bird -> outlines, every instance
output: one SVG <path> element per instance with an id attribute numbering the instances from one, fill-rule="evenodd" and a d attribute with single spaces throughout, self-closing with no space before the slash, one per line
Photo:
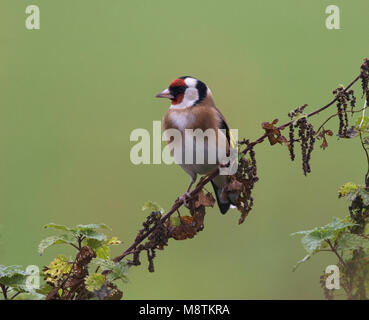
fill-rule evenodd
<path id="1" fill-rule="evenodd" d="M 174 151 L 174 157 L 176 161 L 191 178 L 191 181 L 182 199 L 186 206 L 186 201 L 190 196 L 191 186 L 195 183 L 198 174 L 200 175 L 209 174 L 218 168 L 222 161 L 217 154 L 215 161 L 211 161 L 209 156 L 211 152 L 215 152 L 220 148 L 225 148 L 229 155 L 229 147 L 234 147 L 235 143 L 228 125 L 224 116 L 216 106 L 211 91 L 205 83 L 192 76 L 183 76 L 176 79 L 170 83 L 169 87 L 157 94 L 156 98 L 167 98 L 171 100 L 170 106 L 163 119 L 162 127 L 164 134 L 172 129 L 177 129 L 181 134 L 183 139 L 179 143 L 172 145 L 172 156 L 174 147 L 182 147 L 184 151 L 176 159 L 176 154 Z M 217 134 L 215 139 L 205 139 L 204 146 L 204 161 L 201 163 L 195 163 L 198 156 L 197 147 L 188 148 L 184 145 L 187 138 L 186 133 L 186 129 L 200 129 L 204 132 L 208 129 L 213 129 Z M 227 181 L 226 175 L 218 175 L 211 180 L 219 209 L 222 214 L 226 213 L 232 205 L 235 205 L 234 197 L 227 196 L 223 191 Z M 173 141 L 173 137 L 170 137 L 169 143 Z M 190 158 L 195 161 L 185 161 Z"/>

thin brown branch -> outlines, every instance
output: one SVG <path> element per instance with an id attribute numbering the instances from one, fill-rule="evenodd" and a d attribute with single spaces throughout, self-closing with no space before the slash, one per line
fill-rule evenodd
<path id="1" fill-rule="evenodd" d="M 21 292 L 18 292 L 14 294 L 10 299 L 12 300 L 16 298 L 20 293 L 21 295 Z"/>
<path id="2" fill-rule="evenodd" d="M 361 145 L 366 155 L 368 167 L 365 177 L 365 186 L 368 187 L 369 182 L 368 177 L 369 179 L 369 154 L 367 149 L 365 145 L 363 140 L 361 130 L 360 132 L 360 139 Z"/>
<path id="3" fill-rule="evenodd" d="M 119 262 L 126 256 L 135 252 L 136 247 L 152 233 L 158 225 L 154 225 L 140 237 L 134 241 L 134 243 L 120 255 L 114 258 L 114 262 Z M 206 184 L 208 183 L 220 173 L 218 169 L 212 173 L 205 178 L 200 181 L 195 188 L 190 194 L 190 198 L 193 198 L 199 191 L 203 189 Z M 184 203 L 183 200 L 179 200 L 177 199 L 170 210 L 160 219 L 162 223 L 168 220 L 172 214 L 176 212 Z M 252 142 L 248 143 L 242 153 L 245 154 L 249 151 L 256 145 L 262 143 L 267 137 L 267 133 Z M 328 108 L 332 105 L 337 101 L 337 97 L 336 97 L 325 105 L 318 109 L 312 112 L 307 115 L 308 118 L 318 114 Z M 343 92 L 345 92 L 353 86 L 361 77 L 362 73 L 361 73 L 353 79 L 346 87 Z M 279 130 L 282 130 L 289 126 L 294 121 L 290 121 L 278 127 Z"/>
<path id="4" fill-rule="evenodd" d="M 337 114 L 339 113 L 334 113 L 336 114 L 333 114 L 328 118 L 324 121 L 315 133 L 315 135 L 318 135 L 320 131 L 328 121 L 329 121 L 333 118 L 339 115 Z M 350 113 L 356 113 L 361 112 L 366 108 L 361 108 L 363 109 L 350 111 Z"/>
<path id="5" fill-rule="evenodd" d="M 1 288 L 4 299 L 5 300 L 7 300 L 7 291 L 8 289 L 5 285 L 1 284 L 0 283 L 0 288 Z"/>
<path id="6" fill-rule="evenodd" d="M 329 103 L 318 109 L 310 113 L 306 116 L 308 118 L 320 113 L 332 105 L 337 101 L 337 97 L 333 98 Z M 267 134 L 263 135 L 253 142 L 249 143 L 246 148 L 242 151 L 245 155 L 253 146 L 262 142 L 267 138 Z M 361 77 L 361 72 L 355 79 L 348 84 L 345 88 L 343 92 L 345 92 L 353 86 Z M 290 121 L 278 127 L 277 129 L 282 130 L 289 126 L 289 125 L 293 123 L 293 120 Z"/>
<path id="7" fill-rule="evenodd" d="M 136 247 L 144 240 L 155 230 L 156 226 L 156 225 L 151 228 L 131 245 L 128 249 L 124 251 L 121 255 L 114 258 L 114 262 L 118 262 L 122 260 L 124 257 L 130 254 L 134 253 Z M 192 192 L 190 194 L 189 199 L 193 198 L 194 196 L 198 194 L 199 191 L 203 189 L 203 187 L 219 174 L 219 170 L 217 169 L 209 175 L 202 179 L 200 181 L 196 186 Z M 170 218 L 170 216 L 174 213 L 184 204 L 183 200 L 179 200 L 182 198 L 179 198 L 174 204 L 167 214 L 164 215 L 161 219 L 161 223 L 163 223 Z"/>
<path id="8" fill-rule="evenodd" d="M 329 239 L 327 240 L 326 241 L 331 249 L 335 254 L 338 258 L 341 264 L 345 267 L 346 267 L 346 264 L 341 256 L 333 245 Z"/>

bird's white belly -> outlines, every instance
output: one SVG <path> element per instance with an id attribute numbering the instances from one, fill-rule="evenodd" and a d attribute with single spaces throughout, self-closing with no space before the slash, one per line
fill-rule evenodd
<path id="1" fill-rule="evenodd" d="M 180 164 L 181 167 L 187 172 L 191 172 L 202 175 L 203 174 L 207 174 L 211 172 L 217 168 L 218 166 L 215 164 Z"/>
<path id="2" fill-rule="evenodd" d="M 174 158 L 177 163 L 180 164 L 199 166 L 203 166 L 205 167 L 208 165 L 212 167 L 219 163 L 218 158 L 216 142 L 214 143 L 208 143 L 206 140 L 200 143 L 191 137 L 185 137 L 182 142 L 177 143 L 173 143 L 174 150 Z M 185 135 L 181 136 L 184 137 Z"/>

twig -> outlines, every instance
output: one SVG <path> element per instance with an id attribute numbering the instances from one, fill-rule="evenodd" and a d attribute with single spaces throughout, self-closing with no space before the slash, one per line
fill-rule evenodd
<path id="1" fill-rule="evenodd" d="M 5 286 L 6 285 L 0 284 L 0 288 L 1 288 L 4 299 L 5 300 L 7 300 L 7 287 Z"/>
<path id="2" fill-rule="evenodd" d="M 22 292 L 18 292 L 14 294 L 10 299 L 12 300 L 20 294 Z"/>
<path id="3" fill-rule="evenodd" d="M 326 240 L 326 241 L 330 247 L 332 251 L 333 252 L 335 253 L 339 260 L 341 264 L 345 267 L 346 267 L 346 264 L 341 256 L 340 256 L 335 247 L 334 247 L 329 239 Z"/>
<path id="4" fill-rule="evenodd" d="M 308 118 L 320 113 L 332 105 L 336 102 L 338 98 L 336 96 L 334 99 L 329 102 L 329 103 L 318 109 L 310 113 L 306 116 Z M 242 151 L 245 155 L 253 146 L 262 142 L 267 138 L 267 134 L 263 135 L 253 142 L 249 143 L 246 148 Z M 345 92 L 353 86 L 361 77 L 361 73 L 342 91 Z M 295 121 L 292 120 L 282 125 L 277 128 L 279 130 L 283 130 Z"/>
<path id="5" fill-rule="evenodd" d="M 124 251 L 121 255 L 114 258 L 114 262 L 118 262 L 120 261 L 126 256 L 130 254 L 134 253 L 136 247 L 154 231 L 156 227 L 156 225 L 151 228 L 131 245 L 128 249 Z M 209 175 L 204 179 L 200 180 L 200 181 L 196 186 L 194 190 L 190 193 L 189 199 L 193 198 L 203 187 L 219 174 L 219 170 L 217 169 Z M 161 218 L 161 223 L 163 223 L 184 204 L 183 200 L 177 200 L 172 207 L 168 212 L 168 213 Z"/>
<path id="6" fill-rule="evenodd" d="M 118 262 L 122 260 L 126 256 L 135 252 L 136 247 L 152 233 L 158 225 L 155 225 L 151 228 L 139 238 L 135 240 L 133 244 L 120 255 L 113 259 L 114 262 Z M 190 194 L 190 198 L 194 197 L 203 187 L 219 174 L 219 169 L 218 169 L 212 173 L 204 179 L 199 182 L 194 190 Z M 165 222 L 165 221 L 184 204 L 183 200 L 177 200 L 169 211 L 161 219 L 161 223 Z M 245 154 L 250 150 L 257 144 L 262 143 L 267 137 L 267 133 L 252 142 L 248 143 L 242 153 Z M 320 108 L 308 114 L 307 117 L 308 118 L 320 113 L 332 105 L 337 101 L 337 97 L 336 97 L 327 104 Z M 361 77 L 362 73 L 361 73 L 353 79 L 347 86 L 343 92 L 345 92 L 355 84 Z M 278 127 L 279 130 L 282 130 L 289 126 L 294 121 L 292 120 Z"/>
<path id="7" fill-rule="evenodd" d="M 361 145 L 366 155 L 368 166 L 368 167 L 365 177 L 365 186 L 368 187 L 369 179 L 368 181 L 369 175 L 369 156 L 367 148 L 365 146 L 364 142 L 362 138 L 362 133 L 360 130 L 360 139 Z"/>

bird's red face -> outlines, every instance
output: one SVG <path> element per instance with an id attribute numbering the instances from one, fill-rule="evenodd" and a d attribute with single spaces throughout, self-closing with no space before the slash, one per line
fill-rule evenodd
<path id="1" fill-rule="evenodd" d="M 207 89 L 206 85 L 202 82 L 192 77 L 185 76 L 178 78 L 171 82 L 168 88 L 161 92 L 155 97 L 162 98 L 169 98 L 171 101 L 171 108 L 177 108 L 190 107 L 200 102 L 205 98 L 207 93 Z"/>
<path id="2" fill-rule="evenodd" d="M 172 105 L 176 105 L 180 104 L 183 100 L 186 89 L 188 88 L 186 84 L 184 79 L 179 78 L 172 81 L 172 82 L 169 87 L 169 91 L 173 96 L 172 101 Z"/>

